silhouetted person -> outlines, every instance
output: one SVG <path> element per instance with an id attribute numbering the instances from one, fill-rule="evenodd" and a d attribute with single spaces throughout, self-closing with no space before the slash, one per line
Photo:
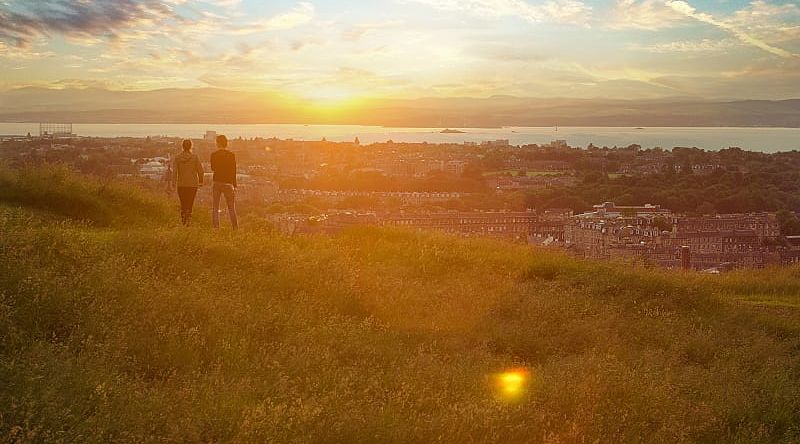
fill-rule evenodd
<path id="1" fill-rule="evenodd" d="M 184 140 L 182 144 L 183 151 L 175 157 L 173 169 L 173 182 L 176 184 L 181 205 L 181 223 L 185 226 L 190 226 L 193 207 L 197 192 L 198 187 L 203 185 L 204 179 L 204 171 L 198 156 L 192 152 L 192 140 Z"/>
<path id="2" fill-rule="evenodd" d="M 238 229 L 238 220 L 236 212 L 235 199 L 235 194 L 237 186 L 236 172 L 237 171 L 235 154 L 227 149 L 228 141 L 225 135 L 219 135 L 216 139 L 218 150 L 211 154 L 211 168 L 214 173 L 213 178 L 212 209 L 212 222 L 214 228 L 219 228 L 219 207 L 221 196 L 224 194 L 231 223 L 234 230 Z"/>

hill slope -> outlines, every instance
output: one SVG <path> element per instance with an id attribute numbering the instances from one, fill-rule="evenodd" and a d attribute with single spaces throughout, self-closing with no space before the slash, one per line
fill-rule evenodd
<path id="1" fill-rule="evenodd" d="M 356 230 L 331 238 L 288 238 L 263 230 L 212 232 L 204 227 L 185 230 L 166 222 L 86 224 L 37 198 L 33 209 L 23 197 L 34 182 L 47 196 L 80 179 L 49 180 L 50 171 L 24 183 L 17 172 L 4 171 L 6 192 L 0 195 L 0 436 L 12 441 L 119 442 L 164 441 L 247 442 L 578 442 L 582 441 L 717 442 L 794 442 L 800 438 L 800 269 L 711 277 L 672 274 L 591 263 L 497 242 L 374 229 Z M 515 368 L 528 369 L 528 385 L 512 398 L 496 391 L 493 374 Z M 149 199 L 131 191 L 132 201 L 103 204 L 121 211 L 156 213 Z M 93 199 L 104 200 L 91 182 L 78 186 Z"/>

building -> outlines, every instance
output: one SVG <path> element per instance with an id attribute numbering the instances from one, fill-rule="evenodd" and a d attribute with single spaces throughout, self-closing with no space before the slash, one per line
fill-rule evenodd
<path id="1" fill-rule="evenodd" d="M 781 263 L 786 264 L 795 264 L 800 263 L 800 236 L 785 236 L 786 243 L 786 247 L 781 251 Z"/>
<path id="2" fill-rule="evenodd" d="M 564 228 L 564 245 L 574 253 L 583 257 L 595 259 L 609 259 L 620 258 L 635 259 L 647 262 L 651 256 L 667 254 L 671 259 L 673 253 L 665 250 L 664 239 L 665 233 L 655 224 L 652 217 L 632 216 L 625 217 L 617 216 L 612 218 L 590 217 L 583 214 L 574 217 Z"/>
<path id="3" fill-rule="evenodd" d="M 732 214 L 697 217 L 680 217 L 674 218 L 673 222 L 676 234 L 707 232 L 729 232 L 747 230 L 752 230 L 760 240 L 767 238 L 772 239 L 777 238 L 780 234 L 780 228 L 777 218 L 774 214 L 762 213 L 756 213 L 752 214 Z"/>
<path id="4" fill-rule="evenodd" d="M 595 206 L 595 211 L 574 216 L 564 229 L 564 246 L 579 256 L 595 259 L 621 259 L 678 268 L 683 251 L 688 252 L 687 267 L 696 270 L 722 270 L 740 267 L 759 268 L 789 260 L 777 247 L 780 235 L 777 220 L 773 214 L 734 214 L 703 217 L 692 217 L 673 215 L 667 210 L 654 205 L 620 207 L 609 202 Z M 664 223 L 672 225 L 672 229 L 663 231 Z"/>
<path id="5" fill-rule="evenodd" d="M 72 123 L 39 123 L 39 136 L 43 138 L 67 138 L 74 137 L 73 127 Z"/>
<path id="6" fill-rule="evenodd" d="M 675 233 L 665 239 L 665 245 L 675 250 L 687 246 L 691 254 L 690 267 L 697 270 L 720 269 L 725 269 L 741 267 L 750 268 L 762 268 L 770 264 L 780 262 L 780 255 L 773 249 L 766 247 L 759 235 L 753 230 L 719 231 L 704 231 L 684 233 L 679 234 Z"/>
<path id="7" fill-rule="evenodd" d="M 415 205 L 446 202 L 460 199 L 470 195 L 470 193 L 450 192 L 377 192 L 355 191 L 339 191 L 283 189 L 285 190 L 278 190 L 276 200 L 283 203 L 301 202 L 311 198 L 321 199 L 330 203 L 338 203 L 347 198 L 360 197 L 364 197 L 380 199 L 391 199 L 396 200 L 406 205 Z"/>
<path id="8" fill-rule="evenodd" d="M 776 246 L 780 237 L 780 228 L 775 214 L 759 213 L 757 214 L 732 214 L 701 217 L 677 217 L 673 219 L 673 229 L 665 243 L 672 247 L 687 246 L 691 252 L 691 264 L 693 269 L 733 268 L 737 267 L 760 268 L 781 262 L 781 256 Z"/>
<path id="9" fill-rule="evenodd" d="M 538 218 L 535 212 L 530 211 L 526 212 L 457 212 L 389 215 L 381 219 L 381 225 L 413 228 L 423 230 L 431 230 L 471 237 L 476 236 L 484 236 L 499 237 L 524 242 L 532 235 Z"/>
<path id="10" fill-rule="evenodd" d="M 141 163 L 139 165 L 139 176 L 148 178 L 154 180 L 164 180 L 168 168 L 167 164 L 168 162 L 168 158 L 158 157 L 159 158 L 146 159 Z"/>
<path id="11" fill-rule="evenodd" d="M 463 174 L 467 164 L 467 162 L 465 161 L 452 160 L 444 163 L 444 171 L 449 174 L 459 176 Z"/>
<path id="12" fill-rule="evenodd" d="M 646 204 L 642 206 L 618 206 L 613 202 L 603 202 L 605 203 L 593 206 L 594 212 L 582 214 L 581 217 L 600 218 L 615 218 L 623 216 L 636 216 L 640 217 L 657 216 L 667 216 L 671 215 L 671 210 L 662 209 L 659 205 Z"/>
<path id="13" fill-rule="evenodd" d="M 481 144 L 482 147 L 488 147 L 492 148 L 501 147 L 509 147 L 511 142 L 507 139 L 497 139 L 499 140 L 489 141 L 483 141 Z"/>
<path id="14" fill-rule="evenodd" d="M 538 214 L 538 219 L 535 224 L 532 231 L 532 235 L 529 239 L 531 243 L 547 246 L 563 246 L 564 242 L 565 227 L 571 219 L 574 212 L 570 209 L 549 209 Z"/>

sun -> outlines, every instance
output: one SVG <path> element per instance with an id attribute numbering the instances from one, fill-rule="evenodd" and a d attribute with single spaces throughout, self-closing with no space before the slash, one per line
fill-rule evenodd
<path id="1" fill-rule="evenodd" d="M 345 88 L 337 87 L 328 87 L 326 88 L 315 88 L 301 93 L 305 106 L 311 113 L 319 116 L 328 117 L 338 116 L 352 112 L 362 104 L 364 100 L 363 95 L 356 91 Z"/>
<path id="2" fill-rule="evenodd" d="M 349 101 L 356 97 L 357 94 L 351 90 L 339 87 L 328 87 L 324 88 L 315 88 L 311 90 L 303 92 L 302 94 L 305 99 L 312 101 L 324 103 L 340 103 Z"/>

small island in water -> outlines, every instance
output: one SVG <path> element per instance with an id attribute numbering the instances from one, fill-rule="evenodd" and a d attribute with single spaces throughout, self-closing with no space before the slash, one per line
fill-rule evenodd
<path id="1" fill-rule="evenodd" d="M 465 131 L 454 129 L 450 129 L 448 128 L 443 130 L 439 133 L 446 134 L 463 134 L 467 132 Z"/>

